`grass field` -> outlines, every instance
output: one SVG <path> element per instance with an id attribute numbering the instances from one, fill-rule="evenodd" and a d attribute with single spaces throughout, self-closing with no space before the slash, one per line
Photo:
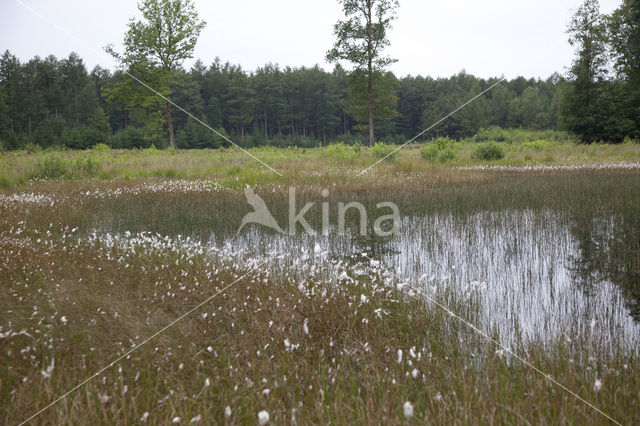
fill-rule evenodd
<path id="1" fill-rule="evenodd" d="M 38 150 L 6 152 L 0 156 L 0 184 L 7 186 L 25 183 L 33 179 L 98 179 L 102 180 L 148 178 L 214 179 L 230 185 L 237 181 L 252 184 L 274 181 L 276 175 L 237 148 L 214 150 L 112 150 L 101 144 L 90 151 L 44 151 Z M 580 145 L 568 140 L 539 140 L 534 132 L 522 142 L 505 143 L 464 141 L 458 142 L 439 138 L 443 145 L 433 153 L 433 158 L 425 158 L 429 146 L 435 146 L 437 142 L 418 145 L 409 145 L 385 160 L 381 165 L 396 173 L 417 173 L 454 167 L 559 165 L 600 164 L 623 162 L 640 163 L 640 144 L 631 143 L 616 145 L 602 144 Z M 366 168 L 398 146 L 384 145 L 372 148 L 335 144 L 325 148 L 297 148 L 281 149 L 269 147 L 252 148 L 247 151 L 275 169 L 294 175 L 316 172 L 323 173 L 328 169 L 342 168 L 346 170 L 357 170 Z M 473 154 L 485 145 L 496 146 L 505 154 L 502 159 L 484 159 Z"/>
<path id="2" fill-rule="evenodd" d="M 476 159 L 474 142 L 451 143 L 454 159 L 423 158 L 424 146 L 409 146 L 362 175 L 357 173 L 390 152 L 386 147 L 370 150 L 339 145 L 326 149 L 250 149 L 251 153 L 283 174 L 279 177 L 236 150 L 202 151 L 118 151 L 101 148 L 80 152 L 13 152 L 0 155 L 0 283 L 0 411 L 3 424 L 17 424 L 46 408 L 31 421 L 36 424 L 188 423 L 253 424 L 264 409 L 274 424 L 376 424 L 433 423 L 608 424 L 607 415 L 624 424 L 640 423 L 640 362 L 638 351 L 628 347 L 613 318 L 630 317 L 629 330 L 637 330 L 640 259 L 640 146 L 635 144 L 581 146 L 566 141 L 501 144 L 505 157 L 497 160 Z M 564 338 L 544 338 L 547 328 L 538 330 L 543 337 L 506 343 L 516 354 L 604 412 L 605 416 L 477 333 L 429 300 L 433 299 L 500 340 L 498 329 L 482 322 L 482 286 L 466 282 L 444 258 L 440 263 L 465 291 L 461 293 L 438 276 L 431 287 L 399 275 L 386 260 L 385 242 L 346 241 L 357 248 L 350 253 L 328 252 L 314 241 L 281 247 L 265 232 L 269 244 L 257 251 L 248 236 L 235 236 L 241 217 L 249 211 L 242 189 L 248 184 L 260 193 L 278 221 L 287 217 L 287 188 L 295 185 L 299 203 L 321 199 L 321 191 L 329 189 L 328 204 L 358 200 L 370 210 L 381 200 L 393 200 L 406 218 L 446 217 L 462 225 L 479 212 L 527 212 L 526 217 L 557 217 L 560 229 L 570 234 L 581 260 L 577 275 L 597 285 L 609 284 L 622 301 L 598 307 L 591 288 L 575 285 L 576 292 L 595 306 L 562 324 Z M 556 231 L 543 219 L 523 224 L 553 242 Z M 535 271 L 501 271 L 494 262 L 491 273 L 508 281 L 512 272 L 537 285 Z M 519 223 L 495 221 L 482 226 L 487 233 Z M 510 257 L 517 246 L 487 246 Z M 306 216 L 314 227 L 322 220 L 319 208 Z M 59 396 L 83 384 L 48 408 Z"/>

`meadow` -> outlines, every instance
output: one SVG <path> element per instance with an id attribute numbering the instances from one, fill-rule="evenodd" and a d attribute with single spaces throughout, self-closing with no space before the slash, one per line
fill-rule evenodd
<path id="1" fill-rule="evenodd" d="M 0 312 L 0 420 L 6 424 L 96 423 L 255 424 L 266 411 L 272 424 L 395 424 L 562 423 L 591 424 L 640 422 L 640 325 L 640 145 L 578 145 L 569 140 L 440 140 L 408 146 L 364 173 L 359 173 L 392 151 L 393 146 L 362 147 L 337 144 L 324 148 L 251 148 L 250 152 L 283 174 L 279 177 L 238 150 L 113 150 L 103 145 L 87 151 L 43 151 L 36 148 L 0 155 Z M 248 185 L 261 195 L 279 223 L 286 223 L 289 187 L 295 186 L 298 203 L 326 201 L 330 204 L 332 224 L 338 202 L 359 201 L 371 212 L 380 201 L 395 201 L 403 215 L 399 233 L 389 238 L 345 236 L 283 236 L 254 225 L 237 235 L 242 216 L 250 210 L 242 190 Z M 305 217 L 316 230 L 322 218 L 318 205 Z M 473 330 L 466 320 L 500 342 L 500 346 Z M 349 216 L 348 227 L 356 226 L 356 217 Z"/>

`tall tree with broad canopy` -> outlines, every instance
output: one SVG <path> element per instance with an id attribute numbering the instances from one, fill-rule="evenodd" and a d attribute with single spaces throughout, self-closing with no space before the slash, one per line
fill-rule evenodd
<path id="1" fill-rule="evenodd" d="M 184 60 L 193 57 L 193 52 L 199 36 L 206 23 L 200 20 L 193 4 L 192 0 L 142 0 L 138 7 L 143 16 L 142 20 L 131 19 L 124 40 L 124 53 L 117 53 L 112 46 L 107 46 L 106 50 L 111 54 L 124 66 L 132 70 L 147 70 L 141 77 L 153 83 L 149 85 L 167 98 L 170 93 L 169 87 L 172 73 L 181 67 Z M 171 146 L 175 148 L 175 142 L 171 112 L 171 103 L 164 100 L 164 113 Z M 156 96 L 149 92 L 146 96 Z"/>
<path id="2" fill-rule="evenodd" d="M 602 94 L 605 89 L 604 81 L 607 71 L 606 23 L 605 18 L 599 11 L 599 4 L 597 0 L 585 0 L 573 16 L 568 27 L 569 41 L 576 50 L 577 55 L 569 72 L 570 83 L 564 95 L 562 120 L 565 128 L 580 137 L 582 141 L 589 143 L 606 138 L 604 127 L 607 106 L 601 102 L 603 98 Z"/>
<path id="3" fill-rule="evenodd" d="M 379 108 L 374 99 L 376 94 L 374 87 L 376 80 L 376 76 L 380 76 L 383 69 L 397 60 L 382 55 L 385 47 L 390 44 L 386 34 L 396 16 L 395 12 L 399 5 L 397 0 L 338 0 L 342 7 L 346 20 L 337 22 L 334 26 L 334 33 L 336 40 L 333 48 L 327 52 L 327 59 L 331 62 L 345 60 L 354 64 L 356 73 L 355 77 L 361 76 L 366 80 L 365 105 L 367 114 L 370 146 L 374 144 L 374 118 L 387 118 L 385 117 L 375 117 L 376 112 L 387 111 L 389 108 Z M 351 110 L 361 110 L 352 105 Z M 386 80 L 378 78 L 379 83 Z M 363 117 L 354 117 L 357 121 Z"/>

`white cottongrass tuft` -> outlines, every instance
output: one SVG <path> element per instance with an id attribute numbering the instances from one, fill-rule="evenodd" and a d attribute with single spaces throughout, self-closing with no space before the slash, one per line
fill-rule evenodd
<path id="1" fill-rule="evenodd" d="M 397 362 L 398 364 L 402 363 L 403 353 L 404 352 L 400 349 L 398 349 L 397 352 Z"/>
<path id="2" fill-rule="evenodd" d="M 227 417 L 227 418 L 231 416 L 232 412 L 231 408 L 229 407 L 231 406 L 226 406 L 225 409 L 224 414 L 225 412 L 225 417 Z"/>
<path id="3" fill-rule="evenodd" d="M 405 418 L 412 418 L 414 413 L 414 408 L 411 402 L 410 401 L 406 401 L 403 406 L 403 414 Z"/>
<path id="4" fill-rule="evenodd" d="M 602 383 L 600 379 L 596 379 L 593 387 L 595 392 L 599 392 L 600 391 L 602 387 Z"/>
<path id="5" fill-rule="evenodd" d="M 413 369 L 411 374 L 414 379 L 418 378 L 419 373 L 417 369 L 413 368 L 415 369 Z"/>
<path id="6" fill-rule="evenodd" d="M 208 378 L 205 379 L 204 387 L 209 387 L 211 384 L 210 379 Z"/>
<path id="7" fill-rule="evenodd" d="M 60 319 L 63 325 L 66 325 L 67 321 L 68 321 L 66 317 L 67 316 L 62 316 Z"/>
<path id="8" fill-rule="evenodd" d="M 190 423 L 199 423 L 203 417 L 199 414 L 195 416 L 190 420 Z"/>
<path id="9" fill-rule="evenodd" d="M 269 414 L 266 410 L 263 410 L 258 413 L 258 424 L 262 426 L 268 424 L 270 419 Z"/>
<path id="10" fill-rule="evenodd" d="M 179 423 L 180 423 L 181 419 L 181 418 L 177 416 L 172 419 L 172 423 L 176 424 Z"/>
<path id="11" fill-rule="evenodd" d="M 146 422 L 149 416 L 149 412 L 144 412 L 140 420 L 140 421 L 144 423 L 145 422 Z"/>
<path id="12" fill-rule="evenodd" d="M 46 367 L 46 369 L 41 370 L 41 375 L 42 373 L 43 378 L 47 379 L 51 377 L 52 372 L 54 369 L 55 361 L 56 360 L 52 358 L 51 363 L 50 365 Z"/>

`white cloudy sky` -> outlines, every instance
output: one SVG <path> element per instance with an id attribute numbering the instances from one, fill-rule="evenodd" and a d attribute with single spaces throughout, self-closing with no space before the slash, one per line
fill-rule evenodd
<path id="1" fill-rule="evenodd" d="M 390 68 L 399 76 L 414 75 L 449 76 L 462 70 L 483 77 L 503 75 L 510 78 L 520 75 L 545 78 L 555 71 L 564 73 L 571 62 L 573 53 L 567 41 L 566 26 L 573 12 L 580 5 L 581 0 L 449 0 L 443 1 L 401 0 L 398 16 L 389 35 L 391 43 L 387 53 L 399 61 Z M 333 42 L 332 26 L 342 13 L 337 0 L 194 0 L 201 18 L 209 23 L 200 38 L 194 55 L 209 64 L 216 56 L 251 70 L 270 62 L 294 66 L 319 64 L 326 69 L 332 68 L 323 58 Z M 52 54 L 59 57 L 66 56 L 72 51 L 77 51 L 91 69 L 96 64 L 110 68 L 114 67 L 113 61 L 99 50 L 109 43 L 120 44 L 129 19 L 138 13 L 135 0 L 0 0 L 0 51 L 8 49 L 22 60 Z M 25 3 L 73 35 L 75 40 L 29 11 L 20 2 Z M 601 10 L 608 13 L 619 5 L 620 0 L 601 0 Z"/>

